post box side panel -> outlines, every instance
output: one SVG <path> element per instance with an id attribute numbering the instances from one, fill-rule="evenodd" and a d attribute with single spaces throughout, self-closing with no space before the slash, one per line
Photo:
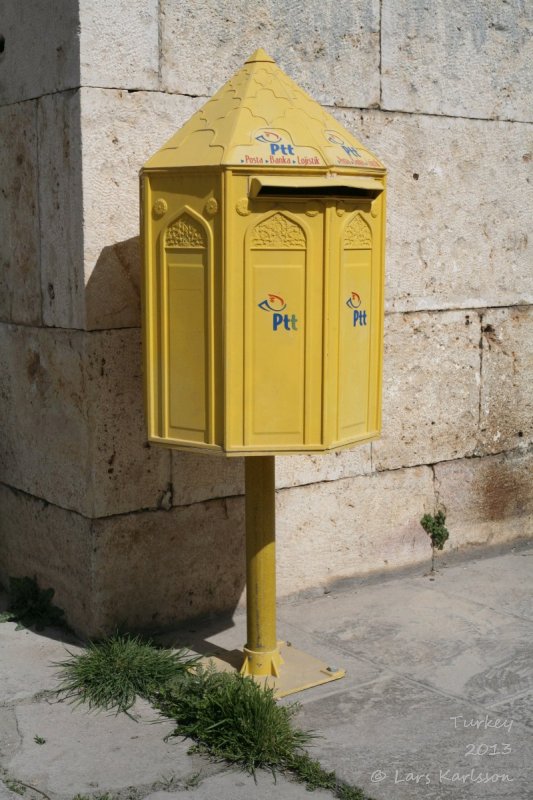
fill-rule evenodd
<path id="1" fill-rule="evenodd" d="M 331 446 L 339 446 L 376 436 L 379 430 L 380 408 L 382 318 L 383 286 L 381 218 L 372 216 L 369 203 L 364 202 L 351 205 L 341 215 L 331 214 L 331 249 L 333 262 L 338 264 L 338 283 L 334 277 L 330 281 L 328 298 L 329 318 L 329 350 L 331 357 L 328 367 L 328 381 L 335 390 L 336 398 L 330 390 L 328 396 L 328 412 L 330 419 L 326 421 L 331 437 Z"/>
<path id="2" fill-rule="evenodd" d="M 374 380 L 370 383 L 369 406 L 369 417 L 372 422 L 374 430 L 379 434 L 382 426 L 382 391 L 385 301 L 385 250 L 386 216 L 386 188 L 381 195 L 372 203 L 372 213 L 375 217 L 374 229 L 376 246 L 373 251 L 373 258 L 375 258 L 374 273 L 374 280 L 378 282 L 378 286 L 373 295 L 372 313 L 375 321 L 373 332 L 372 347 L 372 361 L 376 370 Z M 382 182 L 385 184 L 385 177 Z"/>
<path id="3" fill-rule="evenodd" d="M 221 312 L 219 255 L 214 248 L 215 237 L 220 236 L 220 225 L 213 202 L 220 190 L 220 176 L 215 174 L 167 173 L 150 174 L 150 205 L 145 212 L 151 217 L 144 227 L 149 234 L 145 259 L 145 325 L 147 332 L 146 366 L 147 394 L 153 410 L 149 414 L 149 438 L 180 448 L 189 446 L 212 447 L 221 445 L 222 432 L 216 427 L 215 386 L 221 383 L 222 354 L 220 343 L 215 335 L 215 326 L 220 323 Z"/>
<path id="4" fill-rule="evenodd" d="M 369 383 L 371 368 L 371 360 L 370 346 L 372 324 L 368 318 L 372 292 L 372 250 L 351 250 L 343 249 L 340 274 L 340 295 L 338 299 L 339 317 L 338 406 L 336 441 L 341 442 L 360 435 L 367 432 L 369 422 L 368 415 Z"/>
<path id="5" fill-rule="evenodd" d="M 343 226 L 340 242 L 340 275 L 338 303 L 339 323 L 338 396 L 338 407 L 336 441 L 342 442 L 363 434 L 369 430 L 368 408 L 371 356 L 370 348 L 373 320 L 369 318 L 373 290 L 372 259 L 372 231 L 362 212 L 356 211 Z"/>

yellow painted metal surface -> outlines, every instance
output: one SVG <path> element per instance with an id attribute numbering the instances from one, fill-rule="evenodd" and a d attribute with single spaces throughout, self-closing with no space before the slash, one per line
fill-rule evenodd
<path id="1" fill-rule="evenodd" d="M 234 77 L 144 166 L 141 176 L 144 265 L 143 300 L 146 403 L 149 439 L 175 448 L 234 455 L 317 452 L 348 447 L 380 435 L 385 209 L 385 169 L 377 158 L 293 82 L 263 51 L 257 51 Z"/>
<path id="2" fill-rule="evenodd" d="M 244 649 L 244 660 L 241 670 L 243 674 L 258 676 L 279 676 L 282 663 L 276 633 L 276 588 L 275 553 L 275 458 L 271 456 L 245 459 L 246 517 L 247 611 L 247 642 Z"/>

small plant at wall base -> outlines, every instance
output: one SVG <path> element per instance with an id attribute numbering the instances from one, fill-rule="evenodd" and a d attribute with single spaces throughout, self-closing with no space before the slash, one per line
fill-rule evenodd
<path id="1" fill-rule="evenodd" d="M 431 573 L 435 573 L 435 550 L 443 550 L 444 545 L 449 537 L 449 532 L 445 526 L 446 517 L 443 511 L 438 511 L 435 515 L 425 514 L 420 521 L 422 526 L 431 539 L 432 553 L 432 562 Z"/>
<path id="2" fill-rule="evenodd" d="M 43 589 L 39 588 L 36 578 L 26 576 L 21 578 L 9 577 L 9 602 L 8 611 L 0 615 L 0 622 L 13 621 L 18 623 L 17 629 L 34 627 L 39 631 L 51 626 L 67 627 L 64 618 L 64 611 L 52 603 L 54 592 L 53 588 Z"/>

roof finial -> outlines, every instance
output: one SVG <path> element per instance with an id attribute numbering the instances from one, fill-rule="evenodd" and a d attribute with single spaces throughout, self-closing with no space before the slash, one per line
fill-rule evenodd
<path id="1" fill-rule="evenodd" d="M 247 64 L 261 62 L 275 63 L 274 59 L 269 56 L 263 48 L 259 48 L 249 57 L 245 63 Z"/>

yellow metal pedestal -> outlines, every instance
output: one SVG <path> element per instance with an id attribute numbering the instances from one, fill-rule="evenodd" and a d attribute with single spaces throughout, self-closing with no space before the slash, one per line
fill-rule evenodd
<path id="1" fill-rule="evenodd" d="M 275 456 L 258 456 L 245 458 L 246 516 L 247 604 L 247 642 L 244 648 L 244 661 L 241 668 L 242 673 L 273 687 L 277 696 L 282 696 L 343 677 L 345 671 L 334 669 L 317 659 L 293 648 L 289 644 L 277 641 L 276 632 L 275 520 Z"/>

